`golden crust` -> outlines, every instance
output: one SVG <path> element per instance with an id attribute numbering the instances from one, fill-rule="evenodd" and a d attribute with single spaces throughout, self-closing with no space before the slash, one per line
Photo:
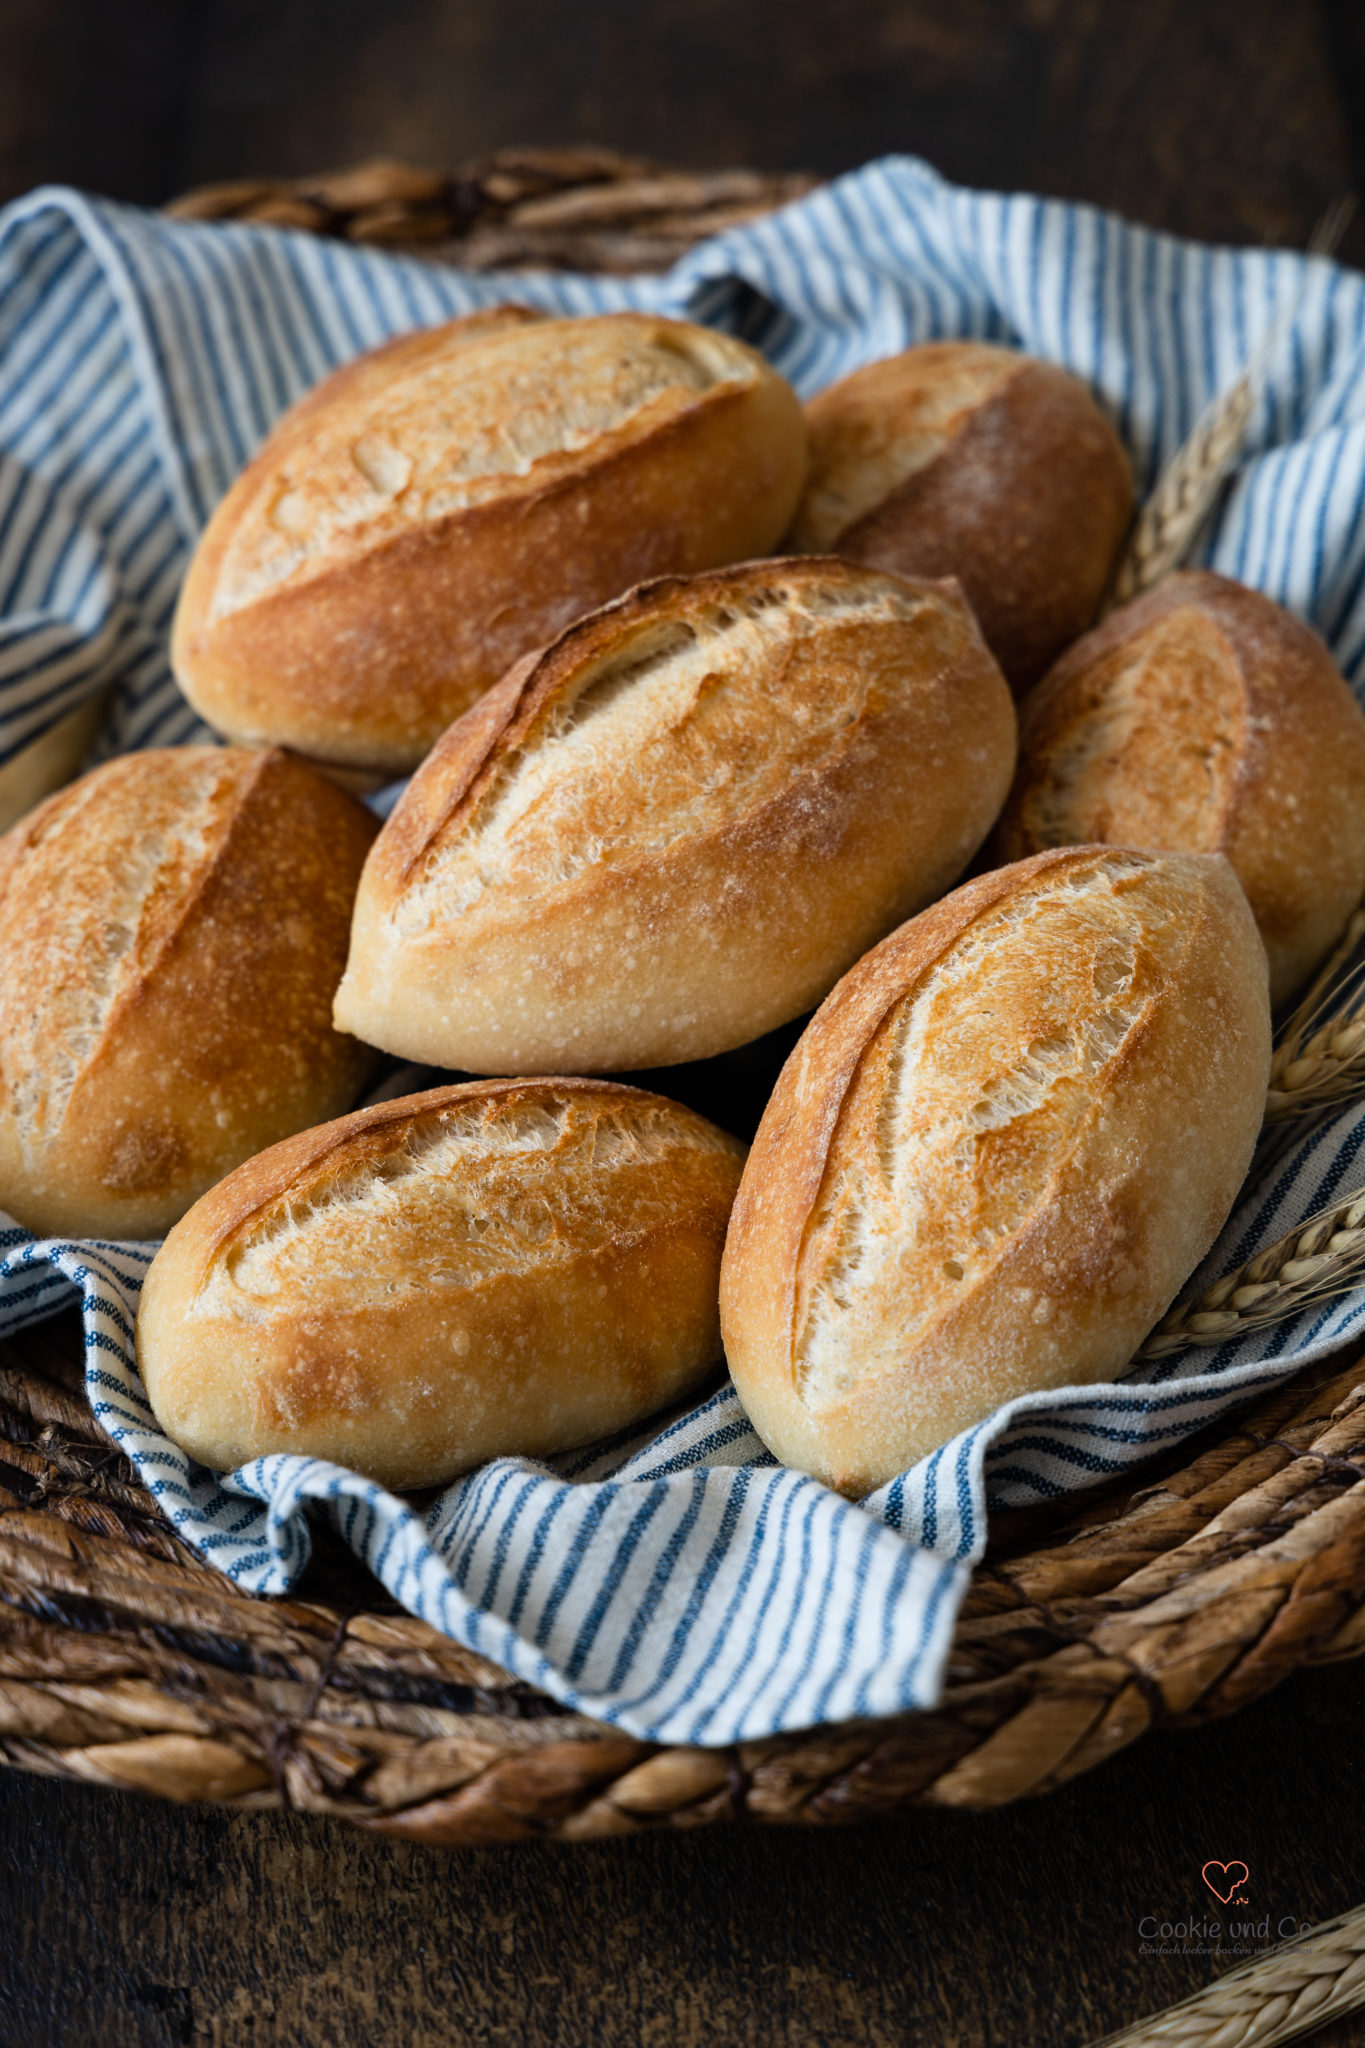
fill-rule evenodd
<path id="1" fill-rule="evenodd" d="M 34 1230 L 89 1236 L 158 1236 L 214 1181 L 260 1147 L 350 1103 L 373 1062 L 370 1050 L 331 1028 L 331 1000 L 342 968 L 354 889 L 377 824 L 363 806 L 281 754 L 193 746 L 120 756 L 53 797 L 0 841 L 0 1205 Z"/>
<path id="2" fill-rule="evenodd" d="M 631 312 L 561 321 L 504 308 L 394 342 L 329 378 L 282 422 L 216 510 L 187 575 L 172 636 L 176 677 L 202 716 L 234 739 L 285 744 L 321 761 L 396 772 L 414 767 L 434 740 L 514 662 L 587 611 L 651 574 L 698 569 L 767 550 L 785 530 L 805 474 L 802 411 L 786 383 L 743 343 L 689 324 Z"/>
<path id="3" fill-rule="evenodd" d="M 751 564 L 647 585 L 573 627 L 540 656 L 529 657 L 443 738 L 411 783 L 374 847 L 357 900 L 350 961 L 337 1000 L 337 1023 L 396 1053 L 478 1073 L 630 1069 L 696 1059 L 746 1042 L 813 1005 L 868 944 L 954 881 L 990 827 L 1012 771 L 1014 740 L 1010 694 L 955 586 L 905 582 L 828 557 Z"/>
<path id="4" fill-rule="evenodd" d="M 1016 780 L 996 838 L 1001 859 L 1014 861 L 1046 846 L 1101 841 L 1171 851 L 1221 851 L 1243 885 L 1269 955 L 1272 1002 L 1279 1004 L 1305 982 L 1330 951 L 1365 890 L 1365 716 L 1315 633 L 1269 599 L 1211 571 L 1176 574 L 1110 617 L 1071 649 L 1021 705 L 1021 753 Z"/>
<path id="5" fill-rule="evenodd" d="M 1244 1176 L 1258 1130 L 1270 1052 L 1264 956 L 1242 894 L 1223 859 L 1085 847 L 1044 854 L 975 880 L 893 934 L 846 975 L 805 1031 L 767 1106 L 732 1215 L 721 1280 L 722 1329 L 735 1384 L 756 1428 L 779 1457 L 856 1496 L 876 1486 L 1019 1393 L 1115 1377 L 1218 1232 Z"/>
<path id="6" fill-rule="evenodd" d="M 684 1394 L 720 1362 L 716 1285 L 725 1226 L 745 1153 L 739 1143 L 678 1104 L 616 1084 L 560 1078 L 459 1084 L 362 1111 L 273 1147 L 212 1189 L 173 1231 L 150 1267 L 136 1325 L 139 1368 L 161 1426 L 195 1457 L 219 1470 L 280 1450 L 332 1459 L 397 1489 L 437 1484 L 496 1455 L 548 1455 L 615 1432 Z"/>
<path id="7" fill-rule="evenodd" d="M 858 370 L 809 403 L 810 465 L 807 487 L 793 532 L 797 546 L 828 550 L 900 574 L 958 578 L 1013 689 L 1023 692 L 1094 619 L 1132 516 L 1133 495 L 1129 465 L 1115 433 L 1080 382 L 1055 366 L 976 342 L 927 343 Z"/>

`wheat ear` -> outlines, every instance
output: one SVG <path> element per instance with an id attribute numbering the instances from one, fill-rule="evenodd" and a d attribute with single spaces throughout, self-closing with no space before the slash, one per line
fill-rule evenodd
<path id="1" fill-rule="evenodd" d="M 1279 1122 L 1343 1104 L 1365 1093 L 1365 910 L 1353 913 L 1339 944 L 1301 1002 L 1277 1031 L 1267 1097 L 1266 1122 Z"/>
<path id="2" fill-rule="evenodd" d="M 1216 396 L 1172 460 L 1162 472 L 1137 519 L 1113 583 L 1108 609 L 1129 601 L 1179 565 L 1189 551 L 1241 449 L 1255 403 L 1255 380 L 1249 366 L 1226 391 Z"/>
<path id="3" fill-rule="evenodd" d="M 1135 2025 L 1090 2044 L 1090 2048 L 1278 2048 L 1365 2004 L 1365 1907 L 1357 1907 L 1284 1944 L 1269 1954 L 1234 1969 L 1181 2002 Z"/>
<path id="4" fill-rule="evenodd" d="M 1365 1189 L 1356 1189 L 1315 1215 L 1209 1288 L 1202 1296 L 1177 1304 L 1139 1348 L 1137 1359 L 1156 1359 L 1189 1345 L 1214 1345 L 1228 1342 L 1353 1289 L 1365 1273 Z"/>
<path id="5" fill-rule="evenodd" d="M 1182 445 L 1162 471 L 1141 510 L 1112 583 L 1106 610 L 1131 600 L 1185 560 L 1220 491 L 1237 462 L 1268 365 L 1297 318 L 1296 307 L 1270 324 L 1235 381 L 1211 401 Z M 1318 222 L 1307 246 L 1309 256 L 1329 256 L 1338 245 L 1354 212 L 1355 196 L 1347 194 L 1335 201 Z"/>

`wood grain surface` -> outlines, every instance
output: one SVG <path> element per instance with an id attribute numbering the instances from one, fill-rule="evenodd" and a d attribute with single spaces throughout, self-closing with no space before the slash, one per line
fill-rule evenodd
<path id="1" fill-rule="evenodd" d="M 0 2048 L 173 2048 L 173 2044 L 434 2048 L 439 2044 L 707 2044 L 1070 2048 L 1186 1994 L 1216 1972 L 1208 1957 L 1141 1955 L 1139 1921 L 1207 1915 L 1203 1862 L 1246 1860 L 1256 1914 L 1314 1922 L 1365 1899 L 1364 1666 L 1308 1674 L 1223 1725 L 1153 1737 L 1053 1797 L 986 1815 L 929 1812 L 832 1836 L 728 1831 L 589 1847 L 440 1854 L 289 1816 L 180 1809 L 66 1784 L 0 1773 Z M 1198 237 L 1299 242 L 1365 162 L 1365 8 L 1343 0 L 841 0 L 386 0 L 0 0 L 0 199 L 52 178 L 151 203 L 204 179 L 257 171 L 303 172 L 382 151 L 443 164 L 508 141 L 598 141 L 687 163 L 842 169 L 887 149 L 919 151 L 959 180 L 1087 198 Z M 1359 2018 L 1317 2036 L 1322 2048 L 1365 2040 Z M 1365 258 L 1359 222 L 1344 253 Z"/>
<path id="2" fill-rule="evenodd" d="M 1250 1913 L 1295 1923 L 1320 1920 L 1365 1896 L 1359 1825 L 1365 1806 L 1365 1665 L 1348 1664 L 1303 1677 L 1223 1725 L 1152 1737 L 1054 1796 L 985 1814 L 932 1812 L 828 1835 L 733 1830 L 578 1847 L 435 1852 L 296 1817 L 174 1808 L 64 1783 L 0 1775 L 0 2048 L 173 2048 L 173 2044 L 446 2048 L 446 2044 L 691 2048 L 714 2043 L 843 2048 L 1070 2048 L 1187 1994 L 1216 1972 L 1207 1958 L 1143 1956 L 1138 1925 L 1218 1912 L 1199 1875 L 1206 1860 L 1248 1864 Z M 1320 2040 L 1361 2040 L 1340 2028 Z"/>

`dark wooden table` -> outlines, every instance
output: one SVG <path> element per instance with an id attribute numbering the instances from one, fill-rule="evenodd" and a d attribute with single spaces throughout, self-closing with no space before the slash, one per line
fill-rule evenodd
<path id="1" fill-rule="evenodd" d="M 1200 1867 L 1211 1858 L 1248 1863 L 1253 1907 L 1273 1921 L 1316 1921 L 1365 1900 L 1364 1664 L 1308 1674 L 1225 1725 L 1155 1736 L 1052 1799 L 981 1816 L 928 1811 L 842 1835 L 725 1830 L 580 1848 L 437 1854 L 293 1817 L 176 1809 L 78 1786 L 0 1774 L 0 2048 L 221 2043 L 221 2048 L 445 2048 L 451 2043 L 874 2048 L 1067 2048 L 1183 1996 L 1214 1973 L 1206 1958 L 1142 1955 L 1140 1924 L 1208 1913 Z M 1198 237 L 1302 242 L 1329 203 L 1356 182 L 1365 148 L 1365 7 L 1357 0 L 650 0 L 11 0 L 0 0 L 0 198 L 54 178 L 149 202 L 205 179 L 266 170 L 301 173 L 382 151 L 445 164 L 508 141 L 599 141 L 683 162 L 843 169 L 887 149 L 918 151 L 961 180 L 1089 198 Z M 1318 2036 L 1322 2045 L 1365 2040 L 1360 2019 Z M 1365 229 L 1357 221 L 1344 253 L 1365 261 Z"/>
<path id="2" fill-rule="evenodd" d="M 164 2048 L 191 2043 L 223 2048 L 588 2048 L 769 2048 L 1071 2048 L 1190 1992 L 1215 1973 L 1206 1958 L 1141 1954 L 1143 1920 L 1178 1922 L 1217 1910 L 1199 1875 L 1207 1860 L 1248 1864 L 1251 1908 L 1275 1927 L 1322 1919 L 1365 1896 L 1359 1826 L 1365 1806 L 1365 1663 L 1303 1675 L 1225 1724 L 1155 1736 L 1051 1798 L 982 1815 L 929 1810 L 839 1833 L 737 1829 L 582 1846 L 434 1852 L 297 1817 L 177 1809 L 81 1786 L 0 1774 L 0 2048 Z M 1365 2040 L 1359 2020 L 1318 2036 L 1321 2046 Z"/>

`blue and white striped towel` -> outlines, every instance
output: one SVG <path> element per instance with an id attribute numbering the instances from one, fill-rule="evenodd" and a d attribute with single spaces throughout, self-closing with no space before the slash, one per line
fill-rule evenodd
<path id="1" fill-rule="evenodd" d="M 1278 333 L 1241 470 L 1207 543 L 1206 560 L 1276 597 L 1322 630 L 1355 687 L 1365 689 L 1365 279 L 1318 259 L 1191 247 L 1078 207 L 956 190 L 915 160 L 889 159 L 694 251 L 663 279 L 473 276 L 271 231 L 178 225 L 63 191 L 40 192 L 0 214 L 0 761 L 97 688 L 115 684 L 103 745 L 110 750 L 204 737 L 166 669 L 167 625 L 188 552 L 209 510 L 280 411 L 335 364 L 394 333 L 509 297 L 574 313 L 636 305 L 708 321 L 754 341 L 805 394 L 864 362 L 936 335 L 1001 339 L 1068 366 L 1097 390 L 1148 481 L 1264 334 Z M 156 1429 L 132 1365 L 131 1318 L 150 1247 L 34 1241 L 17 1226 L 0 1232 L 0 1328 L 14 1328 L 82 1295 L 91 1400 L 181 1532 L 246 1589 L 284 1591 L 309 1554 L 305 1504 L 314 1501 L 406 1607 L 568 1703 L 647 1738 L 717 1744 L 811 1724 L 932 1704 L 970 1567 L 984 1546 L 987 1503 L 1017 1505 L 1067 1492 L 1169 1444 L 1348 1337 L 1365 1314 L 1365 1292 L 1231 1347 L 1181 1355 L 1140 1382 L 1022 1398 L 856 1507 L 770 1460 L 729 1390 L 630 1441 L 544 1465 L 505 1458 L 455 1484 L 424 1513 L 339 1468 L 291 1457 L 264 1458 L 222 1480 L 189 1463 Z M 1231 1224 L 1210 1267 L 1243 1258 L 1364 1177 L 1365 1111 L 1350 1111 L 1303 1142 Z"/>

